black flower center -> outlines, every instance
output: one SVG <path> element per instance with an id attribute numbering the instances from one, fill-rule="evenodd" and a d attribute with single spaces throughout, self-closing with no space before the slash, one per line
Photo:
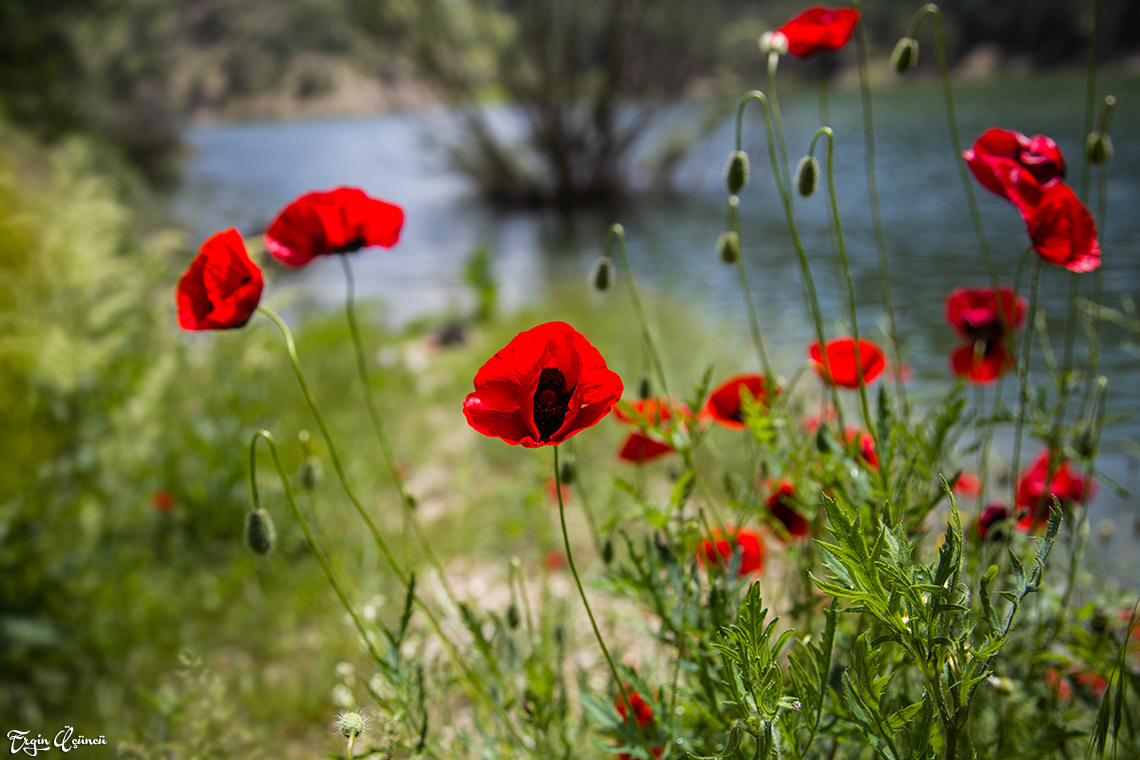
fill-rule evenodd
<path id="1" fill-rule="evenodd" d="M 366 241 L 363 237 L 358 237 L 348 241 L 343 245 L 334 249 L 333 254 L 341 254 L 354 252 L 360 250 L 364 245 Z"/>
<path id="2" fill-rule="evenodd" d="M 569 403 L 575 387 L 567 388 L 566 380 L 560 369 L 549 367 L 542 370 L 533 400 L 533 418 L 541 440 L 546 440 L 561 427 L 569 408 Z"/>

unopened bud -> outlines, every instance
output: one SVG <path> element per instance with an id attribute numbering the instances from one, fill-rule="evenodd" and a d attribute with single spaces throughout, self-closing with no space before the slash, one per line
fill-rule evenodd
<path id="1" fill-rule="evenodd" d="M 821 421 L 816 431 L 815 440 L 815 448 L 821 453 L 827 453 L 831 451 L 831 447 L 827 438 L 826 425 Z"/>
<path id="2" fill-rule="evenodd" d="M 344 711 L 339 714 L 334 725 L 337 732 L 347 739 L 356 739 L 368 730 L 368 721 L 365 716 L 358 712 L 354 711 Z"/>
<path id="3" fill-rule="evenodd" d="M 898 74 L 904 74 L 908 72 L 917 65 L 919 50 L 919 45 L 917 40 L 912 37 L 903 37 L 897 42 L 890 59 L 891 65 Z"/>
<path id="4" fill-rule="evenodd" d="M 507 610 L 506 618 L 508 625 L 512 630 L 517 629 L 520 623 L 520 616 L 518 607 L 516 603 L 511 602 Z"/>
<path id="5" fill-rule="evenodd" d="M 652 391 L 651 385 L 649 377 L 643 375 L 639 384 L 639 399 L 644 400 L 650 398 Z"/>
<path id="6" fill-rule="evenodd" d="M 1093 429 L 1086 427 L 1078 433 L 1073 442 L 1075 451 L 1082 459 L 1089 460 L 1095 458 L 1097 446 L 1096 435 Z"/>
<path id="7" fill-rule="evenodd" d="M 600 292 L 604 292 L 608 290 L 616 278 L 616 273 L 613 261 L 609 256 L 602 256 L 596 261 L 591 277 L 591 282 L 594 288 Z"/>
<path id="8" fill-rule="evenodd" d="M 560 478 L 562 486 L 568 486 L 573 484 L 575 477 L 575 466 L 569 461 L 565 461 L 561 463 L 560 472 Z"/>
<path id="9" fill-rule="evenodd" d="M 260 556 L 264 556 L 271 552 L 275 545 L 276 537 L 276 532 L 274 524 L 268 512 L 261 507 L 250 511 L 246 517 L 244 529 L 244 537 L 247 547 L 254 553 Z"/>
<path id="10" fill-rule="evenodd" d="M 320 459 L 314 455 L 308 455 L 304 461 L 300 473 L 300 483 L 305 490 L 313 490 L 323 480 L 323 468 Z"/>
<path id="11" fill-rule="evenodd" d="M 611 563 L 614 557 L 614 547 L 612 539 L 607 538 L 602 547 L 602 556 L 603 562 L 607 565 Z"/>
<path id="12" fill-rule="evenodd" d="M 725 178 L 726 186 L 730 195 L 736 195 L 748 184 L 750 177 L 750 163 L 747 153 L 740 150 L 731 152 L 725 172 Z"/>
<path id="13" fill-rule="evenodd" d="M 733 264 L 740 258 L 741 248 L 739 235 L 734 231 L 724 231 L 719 236 L 717 242 L 717 250 L 722 261 L 727 264 Z"/>
<path id="14" fill-rule="evenodd" d="M 1113 147 L 1111 139 L 1108 135 L 1101 132 L 1094 132 L 1088 135 L 1085 145 L 1086 153 L 1089 163 L 1096 165 L 1102 165 L 1111 160 L 1113 153 Z"/>
<path id="15" fill-rule="evenodd" d="M 805 198 L 813 194 L 816 188 L 820 171 L 818 160 L 813 156 L 806 156 L 800 160 L 797 166 L 796 173 L 796 183 L 799 194 Z"/>
<path id="16" fill-rule="evenodd" d="M 764 54 L 776 53 L 782 55 L 788 54 L 789 41 L 786 35 L 779 31 L 770 31 L 762 34 L 758 41 L 759 48 Z"/>

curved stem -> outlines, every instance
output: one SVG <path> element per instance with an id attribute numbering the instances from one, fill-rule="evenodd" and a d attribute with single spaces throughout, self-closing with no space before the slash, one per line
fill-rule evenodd
<path id="1" fill-rule="evenodd" d="M 641 328 L 644 343 L 649 354 L 651 364 L 662 392 L 667 399 L 669 394 L 665 372 L 650 329 L 648 320 L 637 291 L 627 253 L 626 246 L 624 228 L 621 224 L 612 224 L 608 231 L 606 239 L 605 250 L 608 256 L 613 239 L 616 240 L 623 271 L 632 303 Z"/>
<path id="2" fill-rule="evenodd" d="M 600 632 L 579 576 L 573 557 L 566 525 L 564 503 L 561 492 L 561 481 L 558 451 L 558 445 L 553 445 L 553 465 L 561 528 L 567 560 L 578 591 L 588 616 L 595 637 L 609 666 L 613 678 L 617 685 L 623 703 L 627 710 L 627 715 L 633 718 L 633 723 L 640 728 L 627 691 L 611 655 Z M 653 755 L 643 731 L 642 738 L 646 751 Z"/>

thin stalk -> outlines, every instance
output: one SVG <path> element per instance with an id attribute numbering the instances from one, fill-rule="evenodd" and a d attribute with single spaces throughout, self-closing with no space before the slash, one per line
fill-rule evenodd
<path id="1" fill-rule="evenodd" d="M 622 267 L 631 301 L 640 325 L 645 346 L 648 353 L 652 367 L 664 396 L 668 398 L 669 394 L 665 372 L 651 332 L 648 320 L 637 291 L 626 248 L 625 235 L 623 226 L 619 224 L 613 224 L 609 229 L 607 234 L 605 249 L 608 256 L 613 239 L 616 239 Z"/>
<path id="2" fill-rule="evenodd" d="M 575 478 L 579 484 L 577 491 L 583 511 L 586 517 L 596 551 L 602 552 L 602 540 L 596 517 L 591 506 L 587 490 L 581 483 L 581 475 L 580 468 L 575 468 Z M 567 441 L 575 462 L 581 461 L 574 440 Z"/>
<path id="3" fill-rule="evenodd" d="M 821 125 L 830 127 L 827 81 L 826 53 L 821 53 L 818 57 L 818 70 L 817 85 Z"/>
<path id="4" fill-rule="evenodd" d="M 875 146 L 873 108 L 868 71 L 867 52 L 868 44 L 863 22 L 856 26 L 856 43 L 864 127 L 866 176 L 879 262 L 881 294 L 887 319 L 887 330 L 891 345 L 895 367 L 902 368 L 901 345 L 891 293 L 888 250 L 875 169 Z M 909 416 L 909 402 L 901 372 L 897 372 L 896 391 L 902 403 L 904 418 Z M 853 0 L 852 5 L 862 13 L 862 0 Z"/>
<path id="5" fill-rule="evenodd" d="M 1012 471 L 1013 503 L 1016 503 L 1016 495 L 1020 466 L 1020 457 L 1028 397 L 1028 382 L 1029 368 L 1040 286 L 1040 275 L 1044 259 L 1037 257 L 1031 272 L 1030 285 L 1030 298 L 1025 337 L 1019 372 L 1019 397 L 1015 431 L 1014 451 L 1011 465 Z"/>
<path id="6" fill-rule="evenodd" d="M 1100 357 L 1099 320 L 1093 319 L 1092 324 L 1092 338 L 1090 342 L 1088 376 L 1081 408 L 1087 407 L 1092 390 L 1093 380 L 1096 376 Z M 1096 220 L 1099 240 L 1103 240 L 1106 225 L 1107 205 L 1107 188 L 1108 174 L 1107 165 L 1098 166 L 1098 203 Z M 1104 137 L 1108 138 L 1108 129 L 1116 102 L 1115 96 L 1110 95 L 1105 97 L 1098 119 L 1097 132 Z M 1099 308 L 1103 297 L 1103 266 L 1093 271 L 1093 303 Z"/>
<path id="7" fill-rule="evenodd" d="M 770 363 L 763 340 L 757 312 L 749 283 L 741 244 L 741 251 L 736 260 L 737 275 L 745 301 L 748 315 L 752 340 L 755 347 L 767 382 L 773 382 Z M 739 241 L 742 236 L 738 210 L 739 200 L 736 195 L 729 198 L 729 221 L 730 229 L 737 235 Z"/>
<path id="8" fill-rule="evenodd" d="M 567 561 L 596 639 L 609 666 L 613 678 L 617 685 L 622 701 L 626 707 L 628 716 L 632 717 L 634 725 L 639 725 L 627 691 L 613 659 L 604 641 L 591 608 L 574 561 L 566 524 L 564 504 L 561 492 L 561 481 L 558 448 L 556 444 L 553 448 L 553 465 L 559 509 L 559 515 Z M 646 750 L 652 756 L 647 737 L 641 732 L 641 737 Z"/>
<path id="9" fill-rule="evenodd" d="M 344 254 L 339 256 L 342 262 L 346 280 L 346 301 L 345 312 L 352 340 L 358 373 L 369 418 L 378 441 L 393 484 L 398 493 L 406 526 L 410 526 L 424 550 L 426 556 L 438 574 L 443 588 L 452 604 L 456 606 L 456 600 L 443 567 L 432 547 L 415 512 L 415 500 L 399 470 L 394 452 L 377 406 L 367 365 L 366 355 L 356 313 L 354 277 L 348 255 Z"/>

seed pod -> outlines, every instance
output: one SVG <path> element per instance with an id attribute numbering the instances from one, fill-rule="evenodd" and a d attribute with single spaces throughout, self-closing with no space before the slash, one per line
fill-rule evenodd
<path id="1" fill-rule="evenodd" d="M 1085 145 L 1086 153 L 1089 162 L 1094 165 L 1102 165 L 1111 160 L 1113 153 L 1113 147 L 1111 139 L 1107 134 L 1100 132 L 1093 132 L 1088 135 Z"/>
<path id="2" fill-rule="evenodd" d="M 806 156 L 800 160 L 797 166 L 796 173 L 796 183 L 799 194 L 803 197 L 808 197 L 813 194 L 818 183 L 818 178 L 820 171 L 818 160 L 813 156 Z"/>
<path id="3" fill-rule="evenodd" d="M 596 261 L 591 277 L 591 282 L 594 288 L 600 292 L 604 292 L 608 290 L 616 278 L 616 273 L 613 261 L 607 256 L 602 256 Z"/>
<path id="4" fill-rule="evenodd" d="M 748 184 L 750 177 L 750 162 L 746 152 L 738 150 L 731 153 L 725 172 L 725 178 L 726 186 L 730 195 L 736 195 Z"/>
<path id="5" fill-rule="evenodd" d="M 724 231 L 719 236 L 717 242 L 717 249 L 722 261 L 727 264 L 734 264 L 740 257 L 741 250 L 739 235 L 734 231 Z"/>
<path id="6" fill-rule="evenodd" d="M 276 540 L 276 532 L 274 524 L 268 512 L 262 508 L 253 509 L 247 514 L 244 527 L 244 537 L 247 547 L 255 554 L 262 556 L 269 554 L 274 548 Z"/>
<path id="7" fill-rule="evenodd" d="M 918 61 L 919 47 L 918 41 L 914 38 L 910 37 L 903 37 L 897 42 L 890 59 L 891 65 L 898 74 L 904 74 L 908 72 L 916 66 Z"/>

